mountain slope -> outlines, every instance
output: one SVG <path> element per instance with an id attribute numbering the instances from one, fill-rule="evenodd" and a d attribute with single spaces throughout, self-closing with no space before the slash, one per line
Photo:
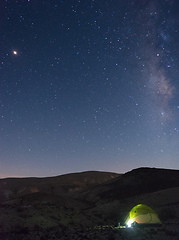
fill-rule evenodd
<path id="1" fill-rule="evenodd" d="M 84 189 L 83 195 L 84 199 L 90 199 L 93 201 L 98 201 L 105 200 L 109 201 L 126 199 L 127 198 L 141 195 L 147 193 L 149 193 L 169 188 L 179 187 L 179 170 L 160 169 L 154 168 L 139 168 L 133 170 L 113 179 L 96 186 L 92 187 L 89 189 Z"/>
<path id="2" fill-rule="evenodd" d="M 0 179 L 0 202 L 4 202 L 3 201 L 21 197 L 28 194 L 41 192 L 46 193 L 53 195 L 61 195 L 74 192 L 75 191 L 83 189 L 89 186 L 96 185 L 100 184 L 104 182 L 119 176 L 119 174 L 115 173 L 108 172 L 88 171 L 89 172 L 76 173 L 61 175 L 56 177 L 38 178 L 12 178 Z"/>

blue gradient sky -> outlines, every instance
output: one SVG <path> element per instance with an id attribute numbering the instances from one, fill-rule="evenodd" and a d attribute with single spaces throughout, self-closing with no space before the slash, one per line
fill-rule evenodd
<path id="1" fill-rule="evenodd" d="M 177 0 L 128 1 L 110 0 L 61 1 L 53 0 L 40 1 L 30 0 L 21 0 L 15 1 L 7 0 L 1 2 L 1 13 L 2 19 L 1 26 L 2 38 L 0 46 L 1 61 L 0 70 L 0 177 L 17 176 L 49 176 L 89 170 L 96 170 L 111 171 L 121 173 L 142 166 L 179 169 L 179 163 L 179 57 L 179 4 Z"/>

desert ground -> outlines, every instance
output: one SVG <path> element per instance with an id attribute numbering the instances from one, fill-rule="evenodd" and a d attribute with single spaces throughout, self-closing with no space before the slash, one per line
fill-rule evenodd
<path id="1" fill-rule="evenodd" d="M 145 240 L 149 239 L 162 240 L 179 240 L 179 170 L 147 168 L 138 168 L 124 174 L 101 172 L 86 172 L 69 174 L 48 178 L 12 178 L 0 179 L 0 240 L 9 240 L 38 240 L 53 239 L 55 240 L 76 239 L 111 240 L 116 239 L 123 240 L 127 239 Z M 143 203 L 155 209 L 163 225 L 157 226 L 150 225 L 127 228 L 124 225 L 125 218 L 130 209 L 139 203 Z"/>

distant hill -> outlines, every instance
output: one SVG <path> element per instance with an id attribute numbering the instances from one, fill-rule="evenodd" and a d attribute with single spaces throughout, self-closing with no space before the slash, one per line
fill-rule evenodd
<path id="1" fill-rule="evenodd" d="M 166 189 L 171 188 L 179 187 L 179 170 L 162 169 L 152 168 L 138 168 L 126 173 L 107 182 L 105 182 L 97 186 L 95 186 L 83 193 L 86 199 L 96 200 L 100 199 L 101 200 L 111 200 L 109 201 L 118 200 L 122 200 L 131 197 L 138 196 L 144 194 Z"/>
<path id="2" fill-rule="evenodd" d="M 90 171 L 86 171 L 88 172 L 75 173 L 62 175 L 54 177 L 38 178 L 10 178 L 0 179 L 0 202 L 6 201 L 12 199 L 35 193 L 39 193 L 39 192 L 58 196 L 60 195 L 69 194 L 86 188 L 90 186 L 95 186 L 120 176 L 120 174 L 108 172 Z"/>
<path id="3" fill-rule="evenodd" d="M 10 178 L 0 179 L 0 201 L 1 203 L 5 201 L 17 198 L 28 195 L 33 194 L 33 196 L 38 196 L 42 194 L 57 196 L 62 196 L 66 195 L 75 197 L 79 199 L 84 200 L 90 201 L 94 203 L 100 201 L 105 201 L 122 200 L 128 198 L 158 191 L 166 189 L 171 188 L 179 187 L 179 170 L 162 169 L 152 168 L 139 168 L 128 172 L 124 174 L 120 174 L 108 172 L 90 171 L 78 173 L 74 173 L 62 175 L 54 177 L 38 178 Z"/>

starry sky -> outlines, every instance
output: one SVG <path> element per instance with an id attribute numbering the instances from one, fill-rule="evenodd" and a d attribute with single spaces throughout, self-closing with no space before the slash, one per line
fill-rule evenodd
<path id="1" fill-rule="evenodd" d="M 143 166 L 165 168 L 179 169 L 179 14 L 179 1 L 175 0 L 42 0 L 1 0 L 0 13 L 1 17 L 0 70 L 0 177 L 19 176 L 52 176 L 66 173 L 92 170 L 111 171 L 121 173 Z"/>

